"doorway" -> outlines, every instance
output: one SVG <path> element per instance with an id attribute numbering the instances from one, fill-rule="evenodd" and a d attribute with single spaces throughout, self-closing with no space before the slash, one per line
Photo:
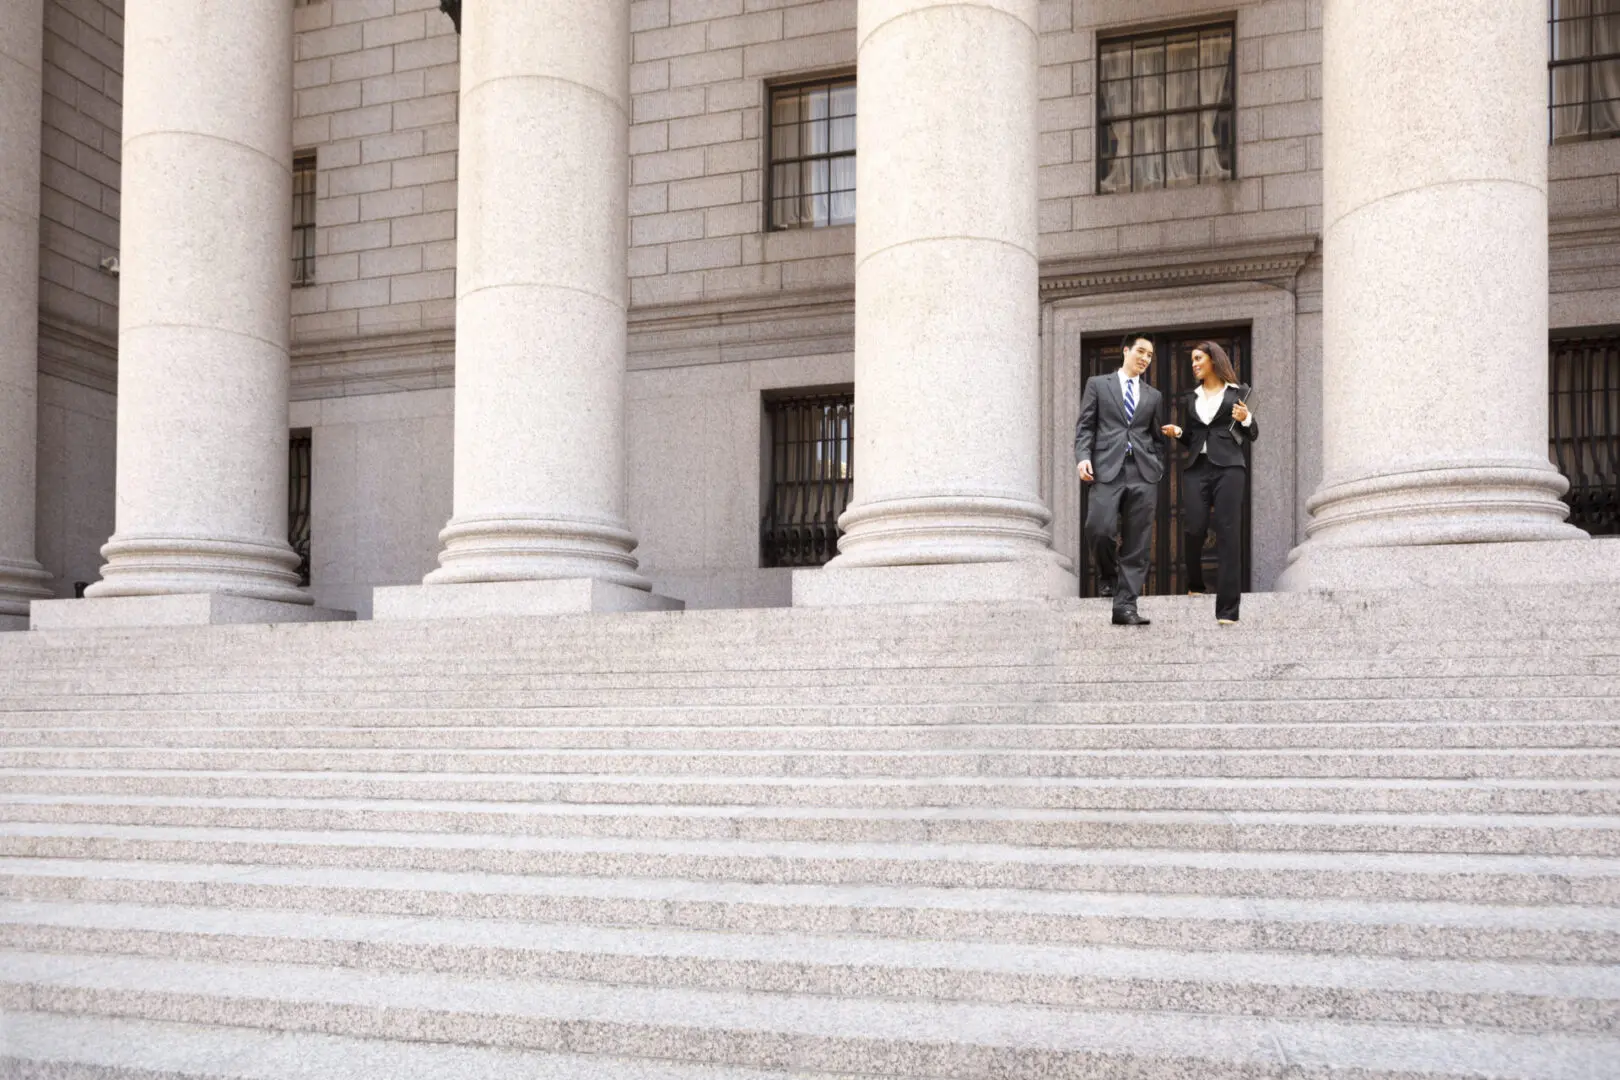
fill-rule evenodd
<path id="1" fill-rule="evenodd" d="M 1204 339 L 1216 342 L 1228 353 L 1241 382 L 1253 384 L 1251 328 L 1243 326 L 1152 332 L 1157 356 L 1144 378 L 1166 397 L 1165 423 L 1182 423 L 1177 403 L 1182 394 L 1192 389 L 1191 355 L 1195 345 Z M 1180 501 L 1184 454 L 1179 446 L 1172 446 L 1165 482 L 1160 485 L 1152 549 L 1143 595 L 1179 595 L 1185 592 Z M 1087 335 L 1081 342 L 1081 385 L 1091 377 L 1116 371 L 1121 361 L 1120 332 L 1112 335 Z M 1242 516 L 1243 590 L 1251 590 L 1251 534 L 1253 470 L 1251 463 L 1249 488 L 1245 491 Z M 1079 555 L 1080 596 L 1098 597 L 1095 560 L 1082 542 Z M 1215 582 L 1215 553 L 1212 535 L 1206 538 L 1204 553 L 1206 583 Z M 1080 502 L 1082 527 L 1089 500 L 1089 485 L 1082 484 Z M 1259 390 L 1255 401 L 1259 412 Z"/>

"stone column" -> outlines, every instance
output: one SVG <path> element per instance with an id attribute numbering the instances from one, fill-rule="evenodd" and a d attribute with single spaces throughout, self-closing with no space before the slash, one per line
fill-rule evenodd
<path id="1" fill-rule="evenodd" d="M 85 595 L 96 598 L 222 597 L 253 603 L 262 619 L 309 618 L 310 595 L 300 588 L 287 533 L 292 10 L 285 0 L 129 0 L 126 8 L 115 534 L 102 549 L 108 563 Z M 144 621 L 143 611 L 174 613 L 175 603 L 109 605 L 130 622 Z M 220 618 L 216 605 L 196 605 L 204 620 Z"/>
<path id="2" fill-rule="evenodd" d="M 861 0 L 858 7 L 859 121 L 857 141 L 855 503 L 844 513 L 841 554 L 823 571 L 795 575 L 795 603 L 1073 593 L 1074 583 L 1050 549 L 1049 512 L 1039 496 L 1039 392 L 1037 208 L 1038 0 Z M 844 573 L 860 569 L 936 566 L 941 572 Z"/>
<path id="3" fill-rule="evenodd" d="M 480 0 L 462 13 L 454 485 L 454 515 L 441 534 L 440 568 L 425 577 L 425 588 L 376 590 L 375 617 L 665 606 L 638 571 L 625 514 L 624 395 L 628 301 L 627 230 L 630 31 L 628 0 Z"/>
<path id="4" fill-rule="evenodd" d="M 48 575 L 35 559 L 35 477 L 37 422 L 38 315 L 41 96 L 42 90 L 42 0 L 0 0 L 0 92 L 0 628 L 24 628 L 31 600 L 49 597 Z"/>
<path id="5" fill-rule="evenodd" d="M 1323 483 L 1307 504 L 1313 518 L 1280 586 L 1288 589 L 1519 578 L 1534 567 L 1563 566 L 1583 545 L 1538 543 L 1586 538 L 1565 522 L 1564 481 L 1548 460 L 1548 174 L 1546 6 L 1483 0 L 1326 0 L 1324 43 L 1324 320 Z"/>

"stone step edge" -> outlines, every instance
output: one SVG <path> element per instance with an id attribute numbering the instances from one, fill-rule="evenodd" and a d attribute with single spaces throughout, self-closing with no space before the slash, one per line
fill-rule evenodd
<path id="1" fill-rule="evenodd" d="M 85 967 L 83 959 L 12 953 L 0 967 L 0 1007 L 121 1013 L 151 1019 L 309 1030 L 313 1026 L 345 1035 L 507 1045 L 550 1051 L 592 1045 L 619 1055 L 755 1066 L 877 1072 L 898 1077 L 987 1074 L 995 1062 L 1013 1065 L 1006 1075 L 1030 1077 L 1134 1065 L 1141 1080 L 1187 1076 L 1187 1066 L 1272 1076 L 1286 1065 L 1356 1069 L 1366 1078 L 1458 1069 L 1503 1077 L 1573 1078 L 1596 1075 L 1612 1060 L 1620 1039 L 1405 1027 L 1392 1039 L 1391 1025 L 1107 1012 L 1029 1007 L 829 999 L 798 995 L 657 990 L 430 975 L 360 974 L 283 965 L 231 965 L 105 957 Z"/>

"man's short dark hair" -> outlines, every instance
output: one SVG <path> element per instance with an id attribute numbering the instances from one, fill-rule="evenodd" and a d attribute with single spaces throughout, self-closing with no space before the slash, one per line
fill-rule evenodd
<path id="1" fill-rule="evenodd" d="M 1121 347 L 1122 351 L 1127 351 L 1131 349 L 1138 340 L 1145 340 L 1156 350 L 1156 344 L 1151 334 L 1142 332 L 1131 332 L 1124 335 L 1121 341 Z"/>

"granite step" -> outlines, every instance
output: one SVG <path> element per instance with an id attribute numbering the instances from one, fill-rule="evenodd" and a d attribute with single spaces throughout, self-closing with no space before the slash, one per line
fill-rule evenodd
<path id="1" fill-rule="evenodd" d="M 929 1078 L 941 1077 L 1026 1079 L 1128 1074 L 1141 1079 L 1277 1077 L 1281 1070 L 1342 1070 L 1363 1080 L 1394 1080 L 1432 1073 L 1551 1080 L 1596 1077 L 1620 1047 L 1614 1035 L 1549 1034 L 1303 1020 L 1002 1005 L 825 998 L 814 995 L 613 986 L 430 973 L 360 972 L 281 964 L 228 964 L 140 957 L 93 957 L 14 952 L 0 960 L 0 1007 L 344 1035 L 348 1037 L 460 1043 L 552 1052 L 599 1049 L 627 1058 Z"/>
<path id="2" fill-rule="evenodd" d="M 673 1064 L 646 1059 L 634 1061 L 588 1054 L 557 1054 L 484 1046 L 348 1038 L 335 1035 L 216 1025 L 165 1023 L 120 1017 L 0 1011 L 0 1028 L 7 1036 L 0 1048 L 0 1075 L 10 1080 L 373 1080 L 860 1080 L 852 1075 Z"/>
<path id="3" fill-rule="evenodd" d="M 908 778 L 664 778 L 635 775 L 324 772 L 277 772 L 237 770 L 0 769 L 0 794 L 333 799 L 475 799 L 488 802 L 826 807 L 981 807 L 1059 809 L 1344 811 L 1348 812 L 1620 814 L 1620 779 L 1422 780 L 1263 778 L 985 778 L 969 776 Z"/>
<path id="4" fill-rule="evenodd" d="M 185 863 L 184 853 L 160 847 L 0 860 L 0 896 L 19 901 L 161 904 L 518 920 L 756 932 L 872 933 L 951 942 L 969 940 L 1206 950 L 1289 951 L 1450 959 L 1521 959 L 1576 963 L 1612 963 L 1620 953 L 1620 912 L 1614 906 L 1619 863 L 1612 859 L 1492 856 L 1289 853 L 1054 852 L 1047 862 L 1021 852 L 918 865 L 927 852 L 880 852 L 878 844 L 817 851 L 815 845 L 754 845 L 754 863 L 766 868 L 775 849 L 778 882 L 767 871 L 750 876 L 745 844 L 626 844 L 564 850 L 573 862 L 526 859 L 549 852 L 531 843 L 479 846 L 462 840 L 417 849 L 456 857 L 437 861 L 457 869 L 390 868 L 385 847 L 315 849 L 303 866 L 293 858 L 224 861 L 235 853 L 218 844 Z M 705 867 L 683 850 L 734 856 L 706 864 L 715 877 L 672 875 Z M 631 868 L 617 874 L 601 872 L 614 855 Z"/>
<path id="5" fill-rule="evenodd" d="M 1354 813 L 1335 812 L 1034 810 L 989 807 L 864 809 L 543 803 L 424 800 L 254 798 L 0 794 L 0 823 L 120 825 L 342 832 L 361 831 L 645 839 L 733 839 L 762 842 L 986 844 L 1078 848 L 1157 848 L 1219 851 L 1420 852 L 1620 856 L 1620 819 L 1597 815 Z"/>
<path id="6" fill-rule="evenodd" d="M 630 728 L 634 727 L 813 726 L 847 729 L 874 726 L 923 726 L 1061 724 L 1140 724 L 1154 719 L 1155 705 L 1124 699 L 1092 702 L 989 702 L 981 704 L 828 705 L 779 702 L 762 705 L 685 705 L 473 708 L 364 708 L 284 709 L 245 703 L 238 709 L 153 708 L 142 710 L 137 725 L 127 712 L 104 708 L 15 710 L 0 714 L 0 730 L 47 727 L 124 732 L 180 727 L 219 731 L 242 728 L 267 728 L 291 733 L 302 728 L 563 727 Z M 1182 723 L 1259 724 L 1360 723 L 1406 724 L 1455 723 L 1613 724 L 1620 713 L 1620 697 L 1583 696 L 1462 699 L 1451 698 L 1186 701 L 1176 705 L 1176 718 Z"/>
<path id="7" fill-rule="evenodd" d="M 848 778 L 969 776 L 992 777 L 1099 777 L 1390 778 L 1612 779 L 1620 777 L 1620 750 L 1601 748 L 1343 748 L 1022 750 L 1018 749 L 857 751 L 817 750 L 792 751 L 580 750 L 203 749 L 17 748 L 0 748 L 0 768 L 173 769 L 268 771 L 404 772 L 597 774 L 631 773 L 648 776 Z"/>
<path id="8" fill-rule="evenodd" d="M 722 933 L 671 928 L 596 926 L 528 922 L 127 904 L 0 902 L 0 949 L 22 952 L 160 957 L 211 962 L 301 964 L 372 971 L 423 972 L 593 983 L 903 1000 L 980 1002 L 1145 1012 L 1178 1012 L 1488 1027 L 1525 1031 L 1606 1033 L 1620 1030 L 1620 968 L 1571 965 L 1370 959 L 1250 952 L 1176 952 L 1163 950 L 924 941 L 868 935 Z"/>
<path id="9" fill-rule="evenodd" d="M 702 648 L 637 654 L 620 644 L 584 650 L 434 659 L 434 655 L 366 648 L 315 659 L 297 654 L 245 657 L 237 664 L 223 658 L 145 663 L 101 655 L 76 665 L 49 655 L 18 669 L 15 685 L 43 692 L 72 692 L 81 687 L 122 689 L 134 684 L 200 688 L 291 685 L 366 688 L 372 683 L 402 680 L 411 688 L 438 678 L 479 679 L 498 686 L 523 680 L 660 679 L 798 680 L 810 684 L 829 675 L 869 679 L 903 679 L 934 671 L 943 679 L 1026 678 L 1051 672 L 1073 681 L 1251 680 L 1287 674 L 1333 678 L 1490 674 L 1508 657 L 1523 673 L 1575 676 L 1613 670 L 1620 640 L 1611 625 L 1607 636 L 1544 641 L 1449 639 L 1382 642 L 1376 651 L 1363 650 L 1364 635 L 1326 642 L 1302 641 L 1298 635 L 1215 650 L 1193 643 L 1171 649 L 1159 641 L 1148 646 L 1051 650 L 969 644 L 945 653 L 893 642 L 866 655 L 807 654 L 804 648 L 752 649 L 731 656 Z"/>
<path id="10" fill-rule="evenodd" d="M 114 710 L 132 712 L 185 709 L 296 709 L 616 707 L 779 705 L 785 700 L 807 705 L 877 705 L 1126 702 L 1135 704 L 1139 715 L 1156 704 L 1171 709 L 1212 701 L 1467 699 L 1620 697 L 1620 673 L 1579 677 L 1503 674 L 1466 677 L 1413 677 L 1378 679 L 1281 678 L 1262 681 L 1156 682 L 1137 692 L 1112 681 L 1014 680 L 999 678 L 984 681 L 823 679 L 817 683 L 761 681 L 722 685 L 690 680 L 654 679 L 632 686 L 605 681 L 594 685 L 560 686 L 536 678 L 528 688 L 480 689 L 476 678 L 435 677 L 436 688 L 415 690 L 295 690 L 271 684 L 227 691 L 167 691 L 104 693 L 8 693 L 0 697 L 0 710 Z"/>
<path id="11" fill-rule="evenodd" d="M 254 728 L 65 726 L 11 727 L 0 729 L 0 749 L 341 749 L 682 750 L 713 751 L 1026 749 L 1030 750 L 1342 748 L 1620 748 L 1620 722 L 1443 722 L 1418 725 L 1401 722 L 1348 722 L 1307 724 L 1181 721 L 1155 715 L 1133 724 L 1063 723 L 912 725 L 841 725 L 733 724 L 656 726 L 482 725 L 440 724 L 416 727 L 343 725 L 328 727 L 304 726 L 292 731 L 270 726 Z"/>

